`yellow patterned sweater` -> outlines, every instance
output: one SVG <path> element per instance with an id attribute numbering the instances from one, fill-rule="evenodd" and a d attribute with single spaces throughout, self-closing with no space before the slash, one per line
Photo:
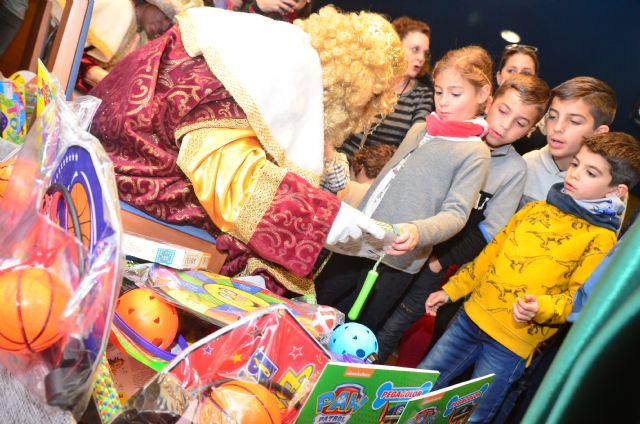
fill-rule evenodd
<path id="1" fill-rule="evenodd" d="M 576 215 L 568 214 L 545 201 L 530 203 L 520 210 L 486 247 L 475 260 L 461 269 L 443 288 L 453 301 L 472 293 L 464 305 L 466 313 L 480 328 L 498 342 L 522 358 L 530 358 L 538 345 L 556 332 L 558 324 L 564 323 L 571 309 L 574 294 L 616 242 L 616 235 L 614 231 L 592 224 Z M 518 323 L 513 319 L 512 304 L 519 298 L 523 298 L 526 293 L 536 296 L 539 309 L 533 320 L 526 323 Z"/>

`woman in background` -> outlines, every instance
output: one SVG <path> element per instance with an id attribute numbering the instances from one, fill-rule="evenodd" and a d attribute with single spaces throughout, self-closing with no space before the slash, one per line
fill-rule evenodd
<path id="1" fill-rule="evenodd" d="M 507 79 L 511 76 L 518 73 L 538 76 L 539 72 L 539 61 L 537 53 L 537 48 L 532 46 L 519 44 L 511 44 L 506 46 L 502 54 L 498 70 L 496 74 L 496 79 L 499 87 Z M 530 151 L 544 147 L 547 143 L 545 134 L 543 134 L 540 128 L 544 121 L 544 117 L 541 122 L 534 126 L 531 131 L 521 139 L 514 142 L 513 147 L 521 156 Z"/>
<path id="2" fill-rule="evenodd" d="M 403 79 L 398 82 L 395 89 L 399 97 L 395 110 L 363 132 L 352 136 L 346 140 L 341 149 L 351 161 L 355 152 L 363 147 L 378 144 L 387 144 L 397 147 L 414 124 L 424 121 L 425 117 L 433 110 L 433 88 L 421 82 L 417 79 L 427 74 L 430 70 L 430 29 L 429 24 L 406 17 L 401 17 L 394 20 L 392 24 L 401 40 L 405 54 L 408 60 L 408 65 Z"/>
<path id="3" fill-rule="evenodd" d="M 539 70 L 539 62 L 537 54 L 537 48 L 532 46 L 516 44 L 512 44 L 505 47 L 501 57 L 498 70 L 496 74 L 496 79 L 499 87 L 508 78 L 513 75 L 519 73 L 538 76 Z"/>

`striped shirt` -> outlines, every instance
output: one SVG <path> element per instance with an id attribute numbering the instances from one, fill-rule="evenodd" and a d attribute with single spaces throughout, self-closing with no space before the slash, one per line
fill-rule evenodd
<path id="1" fill-rule="evenodd" d="M 366 138 L 364 146 L 369 146 L 379 144 L 389 144 L 398 147 L 413 124 L 423 121 L 428 114 L 432 111 L 434 106 L 433 93 L 433 89 L 429 86 L 417 80 L 416 84 L 412 90 L 399 96 L 397 105 L 393 111 L 383 119 L 379 125 L 373 124 L 373 132 Z M 364 134 L 362 133 L 352 135 L 345 141 L 340 150 L 346 154 L 351 163 L 354 154 L 359 150 Z"/>

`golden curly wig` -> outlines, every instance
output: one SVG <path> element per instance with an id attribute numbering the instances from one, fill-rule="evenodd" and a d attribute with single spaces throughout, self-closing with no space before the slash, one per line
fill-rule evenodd
<path id="1" fill-rule="evenodd" d="M 305 20 L 297 20 L 293 22 L 310 35 L 312 45 L 319 54 L 323 73 L 325 142 L 338 147 L 351 134 L 361 132 L 371 123 L 374 117 L 387 114 L 392 111 L 397 101 L 397 96 L 393 87 L 405 73 L 407 64 L 400 40 L 390 23 L 380 15 L 368 12 L 352 13 L 342 13 L 330 5 L 322 8 Z"/>

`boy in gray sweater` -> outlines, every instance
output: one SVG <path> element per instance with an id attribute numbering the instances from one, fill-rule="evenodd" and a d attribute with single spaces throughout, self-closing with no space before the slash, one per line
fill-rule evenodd
<path id="1" fill-rule="evenodd" d="M 574 156 L 580 149 L 585 137 L 599 133 L 608 132 L 616 111 L 616 97 L 612 88 L 604 82 L 592 77 L 576 77 L 562 83 L 553 89 L 551 93 L 551 103 L 546 120 L 547 146 L 540 149 L 529 152 L 523 156 L 527 166 L 527 179 L 520 207 L 529 202 L 539 200 L 545 200 L 552 185 L 563 181 L 567 170 Z"/>

